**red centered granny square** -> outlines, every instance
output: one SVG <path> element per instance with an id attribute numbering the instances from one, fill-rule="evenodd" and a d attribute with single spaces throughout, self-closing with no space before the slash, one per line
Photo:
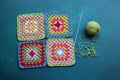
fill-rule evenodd
<path id="1" fill-rule="evenodd" d="M 65 39 L 61 38 L 59 39 L 48 39 L 47 42 L 47 51 L 46 49 L 47 60 L 48 66 L 70 66 L 74 64 L 75 62 L 74 47 L 74 43 L 72 39 L 71 38 Z"/>
<path id="2" fill-rule="evenodd" d="M 50 12 L 45 15 L 46 29 L 46 37 L 49 38 L 65 38 L 73 36 L 72 35 L 72 31 L 71 18 L 70 14 L 67 12 Z"/>
<path id="3" fill-rule="evenodd" d="M 17 20 L 17 37 L 19 41 L 24 41 L 37 40 L 45 38 L 44 22 L 44 15 L 41 13 L 37 13 L 33 14 L 26 14 L 18 15 Z"/>
<path id="4" fill-rule="evenodd" d="M 19 66 L 21 68 L 31 68 L 42 67 L 46 65 L 45 50 L 45 43 L 42 41 L 33 41 L 29 42 L 20 42 L 18 48 L 18 52 Z"/>

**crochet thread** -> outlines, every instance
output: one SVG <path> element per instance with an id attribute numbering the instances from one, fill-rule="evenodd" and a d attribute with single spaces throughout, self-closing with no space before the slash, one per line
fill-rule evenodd
<path id="1" fill-rule="evenodd" d="M 86 25 L 86 32 L 88 36 L 93 36 L 97 35 L 100 31 L 100 26 L 97 22 L 93 21 L 89 21 Z"/>
<path id="2" fill-rule="evenodd" d="M 78 44 L 78 48 L 77 46 L 76 52 L 78 53 L 78 57 L 88 57 L 89 56 L 94 57 L 98 56 L 98 55 L 94 47 L 95 47 L 96 44 L 98 44 L 98 40 L 97 42 L 94 38 L 90 41 L 91 42 L 85 41 L 85 37 L 83 35 L 80 39 L 80 42 Z"/>

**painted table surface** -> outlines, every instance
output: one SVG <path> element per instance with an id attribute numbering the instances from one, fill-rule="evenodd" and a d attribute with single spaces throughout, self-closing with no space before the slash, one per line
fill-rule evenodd
<path id="1" fill-rule="evenodd" d="M 58 0 L 10 0 L 12 1 L 4 0 L 0 0 L 0 52 L 0 80 L 120 80 L 120 52 L 120 25 L 119 27 L 120 21 L 120 1 L 118 0 Z M 73 38 L 75 38 L 76 30 L 77 32 L 77 27 L 81 11 L 82 9 L 83 14 L 79 32 L 76 44 L 77 43 L 80 36 L 83 35 L 84 29 L 85 24 L 90 20 L 94 20 L 100 23 L 101 27 L 101 31 L 99 35 L 98 35 L 96 39 L 100 42 L 97 46 L 96 48 L 97 52 L 98 50 L 99 56 L 95 58 L 85 57 L 87 58 L 78 58 L 76 54 L 76 63 L 74 66 L 70 67 L 55 67 L 51 68 L 47 67 L 34 69 L 22 69 L 22 70 L 18 68 L 17 51 L 17 46 L 18 42 L 16 36 L 16 16 L 20 14 L 27 13 L 43 12 L 43 13 L 47 12 L 58 11 L 58 12 L 65 11 L 69 11 L 72 15 L 72 20 L 73 34 L 74 32 Z"/>

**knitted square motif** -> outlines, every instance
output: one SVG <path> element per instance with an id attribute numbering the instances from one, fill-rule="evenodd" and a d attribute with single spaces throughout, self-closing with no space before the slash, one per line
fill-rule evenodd
<path id="1" fill-rule="evenodd" d="M 68 38 L 69 39 L 64 39 L 60 38 L 62 39 L 48 39 L 47 42 L 47 51 L 46 49 L 47 60 L 48 66 L 70 66 L 74 64 L 75 62 L 74 48 L 74 44 L 72 39 Z"/>
<path id="2" fill-rule="evenodd" d="M 47 13 L 45 17 L 45 21 L 47 25 L 46 26 L 46 34 L 47 38 L 62 38 L 71 37 L 72 35 L 71 22 L 70 18 L 70 14 L 66 12 L 59 12 L 61 13 L 55 12 L 50 12 L 52 13 Z"/>
<path id="3" fill-rule="evenodd" d="M 45 43 L 42 41 L 33 41 L 29 42 L 20 42 L 18 48 L 18 52 L 19 66 L 21 68 L 31 68 L 42 67 L 46 65 L 45 50 Z"/>
<path id="4" fill-rule="evenodd" d="M 24 41 L 37 40 L 45 38 L 44 22 L 44 15 L 41 13 L 37 13 L 33 14 L 26 14 L 18 15 L 17 20 L 17 36 L 19 41 Z"/>

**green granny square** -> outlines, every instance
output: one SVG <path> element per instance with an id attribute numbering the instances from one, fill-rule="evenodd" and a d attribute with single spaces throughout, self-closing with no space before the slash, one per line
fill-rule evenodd
<path id="1" fill-rule="evenodd" d="M 44 23 L 44 14 L 40 13 L 35 13 L 33 14 L 26 14 L 18 15 L 17 18 L 17 37 L 19 41 L 24 41 L 37 40 L 45 38 L 45 34 Z"/>

